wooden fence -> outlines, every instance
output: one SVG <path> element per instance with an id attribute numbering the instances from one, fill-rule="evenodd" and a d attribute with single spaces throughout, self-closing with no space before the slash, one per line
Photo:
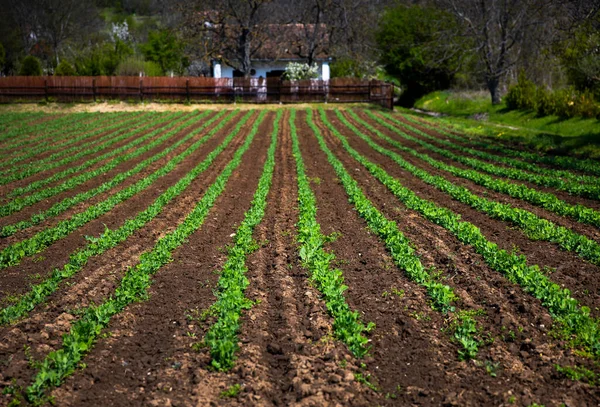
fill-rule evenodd
<path id="1" fill-rule="evenodd" d="M 67 102 L 79 102 L 100 101 L 112 99 L 148 101 L 164 101 L 206 103 L 231 103 L 235 102 L 256 103 L 306 103 L 310 102 L 347 103 L 359 102 L 376 104 L 388 108 L 393 109 L 393 86 L 385 82 L 373 80 L 369 81 L 350 78 L 337 78 L 327 81 L 317 80 L 283 81 L 278 78 L 238 78 L 168 77 L 108 77 L 104 76 L 94 77 L 16 77 L 0 77 L 0 103 L 48 101 Z"/>

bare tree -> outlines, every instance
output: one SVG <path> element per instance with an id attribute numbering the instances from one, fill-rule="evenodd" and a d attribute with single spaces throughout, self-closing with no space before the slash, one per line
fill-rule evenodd
<path id="1" fill-rule="evenodd" d="M 29 53 L 34 45 L 44 43 L 48 45 L 52 52 L 52 57 L 56 65 L 59 61 L 59 52 L 62 44 L 68 39 L 80 37 L 85 32 L 96 27 L 94 23 L 97 16 L 95 6 L 92 0 L 2 0 L 10 8 L 13 19 L 21 34 L 25 53 Z"/>
<path id="2" fill-rule="evenodd" d="M 271 20 L 267 8 L 274 0 L 215 0 L 213 1 L 204 1 L 196 5 L 195 10 L 187 13 L 188 17 L 185 23 L 188 27 L 188 32 L 193 31 L 196 37 L 201 40 L 201 44 L 207 56 L 220 59 L 241 72 L 245 76 L 250 76 L 252 57 L 260 48 L 265 38 L 267 24 Z"/>
<path id="3" fill-rule="evenodd" d="M 551 4 L 551 0 L 438 0 L 438 4 L 454 14 L 463 24 L 463 31 L 457 35 L 463 35 L 466 41 L 470 41 L 473 45 L 473 50 L 478 56 L 482 69 L 482 73 L 494 104 L 500 103 L 500 84 L 506 75 L 519 61 L 525 40 L 541 25 L 548 23 L 547 13 Z"/>

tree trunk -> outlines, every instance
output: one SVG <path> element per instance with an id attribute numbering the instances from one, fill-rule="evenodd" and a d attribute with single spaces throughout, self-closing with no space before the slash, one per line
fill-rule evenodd
<path id="1" fill-rule="evenodd" d="M 490 92 L 492 103 L 494 105 L 500 104 L 501 100 L 499 90 L 499 82 L 500 82 L 498 78 L 489 78 L 488 77 L 487 82 L 488 89 Z"/>

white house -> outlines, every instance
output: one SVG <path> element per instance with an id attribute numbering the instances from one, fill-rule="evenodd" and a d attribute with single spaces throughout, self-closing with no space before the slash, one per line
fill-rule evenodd
<path id="1" fill-rule="evenodd" d="M 315 33 L 315 25 L 293 24 L 284 25 L 269 25 L 268 30 L 268 35 L 253 54 L 251 61 L 252 68 L 250 72 L 250 78 L 265 78 L 280 77 L 284 72 L 289 62 L 307 62 L 306 51 L 307 36 Z M 318 26 L 313 43 L 314 47 L 313 60 L 318 67 L 319 79 L 330 80 L 330 58 L 328 52 L 328 38 L 325 25 Z M 218 78 L 231 78 L 244 76 L 233 67 L 219 61 L 214 61 L 212 69 L 213 77 Z"/>

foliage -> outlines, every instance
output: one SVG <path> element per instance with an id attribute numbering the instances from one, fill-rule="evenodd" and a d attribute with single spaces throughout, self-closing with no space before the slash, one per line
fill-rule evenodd
<path id="1" fill-rule="evenodd" d="M 153 76 L 161 76 L 163 75 L 162 71 L 160 67 L 157 63 L 150 61 L 145 61 L 135 56 L 130 56 L 132 57 L 125 58 L 119 65 L 115 73 L 120 76 L 137 76 L 139 75 L 152 77 Z"/>
<path id="2" fill-rule="evenodd" d="M 462 243 L 472 246 L 483 258 L 486 263 L 493 269 L 503 274 L 511 281 L 520 285 L 527 292 L 539 299 L 562 328 L 561 333 L 563 337 L 569 339 L 571 346 L 578 347 L 600 356 L 600 328 L 597 320 L 590 315 L 590 308 L 580 305 L 578 301 L 572 297 L 570 291 L 551 281 L 540 269 L 538 265 L 529 265 L 526 256 L 500 249 L 497 244 L 488 241 L 476 226 L 460 219 L 460 215 L 446 208 L 442 208 L 433 202 L 421 198 L 412 191 L 402 186 L 399 181 L 388 175 L 384 170 L 362 158 L 361 160 L 370 172 L 381 182 L 402 202 L 409 208 L 421 213 L 425 218 L 443 227 L 457 237 Z"/>
<path id="3" fill-rule="evenodd" d="M 552 91 L 537 86 L 526 78 L 524 73 L 520 73 L 518 83 L 510 88 L 505 98 L 507 109 L 533 110 L 540 116 L 556 115 L 563 118 L 578 117 L 591 118 L 600 117 L 600 104 L 595 98 L 591 90 L 585 89 L 579 93 L 575 88 L 568 88 Z"/>
<path id="4" fill-rule="evenodd" d="M 496 191 L 501 192 L 537 205 L 556 213 L 565 216 L 569 216 L 580 222 L 595 225 L 600 225 L 600 213 L 593 209 L 580 205 L 573 205 L 559 199 L 553 194 L 539 191 L 522 184 L 518 184 L 486 175 L 476 171 L 458 168 L 433 159 L 425 154 L 410 150 L 404 150 L 426 161 L 435 167 L 442 169 L 462 178 L 466 178 L 476 183 Z M 460 162 L 460 158 L 467 158 L 452 153 L 446 149 L 440 148 L 417 138 L 411 136 L 400 130 L 396 127 L 369 112 L 366 113 L 378 122 L 407 140 L 414 141 L 427 149 L 446 157 Z M 393 117 L 387 116 L 392 122 L 402 126 L 402 122 L 396 121 Z"/>
<path id="5" fill-rule="evenodd" d="M 531 148 L 540 152 L 531 154 L 532 159 L 543 160 L 549 164 L 565 168 L 574 168 L 578 166 L 588 167 L 597 160 L 583 159 L 587 157 L 600 158 L 600 133 L 599 122 L 596 118 L 586 119 L 581 117 L 563 118 L 556 116 L 539 116 L 537 111 L 507 110 L 505 104 L 492 105 L 486 92 L 478 91 L 437 91 L 429 94 L 418 100 L 414 107 L 443 114 L 436 122 L 461 133 L 468 134 L 470 138 L 481 138 L 493 149 L 503 148 L 502 144 L 512 144 L 512 155 L 516 152 L 526 154 Z M 445 119 L 445 115 L 453 116 Z"/>
<path id="6" fill-rule="evenodd" d="M 148 42 L 140 47 L 146 60 L 156 63 L 160 68 L 163 75 L 173 72 L 181 75 L 190 63 L 184 55 L 184 43 L 178 39 L 175 34 L 167 30 L 149 32 Z"/>
<path id="7" fill-rule="evenodd" d="M 229 179 L 241 162 L 242 155 L 248 150 L 256 132 L 252 132 L 246 138 L 244 143 L 236 151 L 232 159 L 206 191 L 182 223 L 159 239 L 151 250 L 141 255 L 138 263 L 128 269 L 112 296 L 99 305 L 92 304 L 81 311 L 82 317 L 73 323 L 69 333 L 64 335 L 62 347 L 49 353 L 41 364 L 32 384 L 27 388 L 27 397 L 30 402 L 37 403 L 43 400 L 47 389 L 60 385 L 65 378 L 73 373 L 82 357 L 91 349 L 102 329 L 108 325 L 112 317 L 123 311 L 130 304 L 148 299 L 147 291 L 152 282 L 152 276 L 163 266 L 172 261 L 172 252 L 187 241 L 190 235 L 202 226 L 210 210 L 224 190 Z M 243 125 L 254 112 L 250 111 L 216 150 L 158 198 L 151 207 L 155 211 L 161 207 L 161 202 L 178 194 L 178 190 L 185 189 L 201 173 L 209 167 L 217 156 L 241 129 Z M 167 166 L 169 172 L 176 167 L 172 159 Z M 144 218 L 136 218 L 135 222 L 140 222 Z M 177 158 L 186 155 L 182 153 Z"/>
<path id="8" fill-rule="evenodd" d="M 509 222 L 522 229 L 527 236 L 534 240 L 543 240 L 555 243 L 565 250 L 572 251 L 594 264 L 600 265 L 600 244 L 565 227 L 559 226 L 528 211 L 476 195 L 467 188 L 457 185 L 441 176 L 435 176 L 407 162 L 398 154 L 379 145 L 366 135 L 360 132 L 337 111 L 339 118 L 361 138 L 367 142 L 373 149 L 389 157 L 401 167 L 425 182 L 446 193 L 454 199 L 467 205 L 494 218 Z M 444 164 L 436 161 L 425 155 L 403 146 L 396 141 L 373 129 L 379 137 L 398 148 L 424 160 L 433 166 L 441 169 L 448 170 Z M 414 138 L 398 131 L 396 132 L 404 138 L 412 141 Z M 372 127 L 354 115 L 352 115 L 364 125 Z M 413 127 L 405 126 L 412 131 L 419 131 Z"/>
<path id="9" fill-rule="evenodd" d="M 271 142 L 262 174 L 250 208 L 246 213 L 244 219 L 236 231 L 233 244 L 228 251 L 228 257 L 221 271 L 216 293 L 217 300 L 211 307 L 211 311 L 217 316 L 217 320 L 208 330 L 204 342 L 210 349 L 212 367 L 218 370 L 227 370 L 232 368 L 239 341 L 237 334 L 239 330 L 239 320 L 242 310 L 250 307 L 252 303 L 244 294 L 245 289 L 250 283 L 245 274 L 247 270 L 246 257 L 258 247 L 252 237 L 253 230 L 262 221 L 267 203 L 267 196 L 271 186 L 275 163 L 275 153 L 280 122 L 282 117 L 282 111 L 278 110 L 271 136 Z M 263 111 L 253 126 L 252 132 L 256 133 L 267 111 Z"/>
<path id="10" fill-rule="evenodd" d="M 26 207 L 74 188 L 96 177 L 104 174 L 121 164 L 135 158 L 167 141 L 175 134 L 172 130 L 155 140 L 127 154 L 118 155 L 150 139 L 166 129 L 162 127 L 142 136 L 137 140 L 118 148 L 115 154 L 109 154 L 116 157 L 96 169 L 82 173 L 56 186 L 44 189 L 23 197 L 14 197 L 31 191 L 40 186 L 49 183 L 47 178 L 43 184 L 39 183 L 33 187 L 33 183 L 25 187 L 11 191 L 9 196 L 15 198 L 10 202 L 0 206 L 0 214 L 10 214 L 21 210 Z M 0 231 L 0 236 L 9 236 L 24 228 L 32 226 L 43 221 L 49 213 L 56 214 L 58 210 L 63 211 L 79 202 L 84 198 L 88 199 L 117 185 L 124 180 L 129 173 L 138 171 L 129 170 L 120 174 L 111 182 L 105 182 L 101 186 L 71 198 L 61 203 L 59 207 L 55 206 L 45 212 L 35 214 L 30 221 L 21 221 L 16 224 L 3 227 Z M 142 127 L 132 132 L 138 134 L 158 124 L 169 126 L 177 125 L 176 130 L 185 128 L 189 123 L 180 124 L 190 119 L 191 115 L 184 116 L 180 114 L 169 114 Z"/>
<path id="11" fill-rule="evenodd" d="M 118 38 L 114 38 L 114 41 L 101 44 L 82 54 L 78 55 L 75 59 L 75 65 L 78 75 L 91 76 L 107 75 L 110 76 L 115 75 L 119 66 L 123 60 L 132 55 L 134 51 L 131 45 L 124 41 Z"/>
<path id="12" fill-rule="evenodd" d="M 94 256 L 99 256 L 124 241 L 134 233 L 148 223 L 160 213 L 163 207 L 182 192 L 191 178 L 186 178 L 185 182 L 180 183 L 177 188 L 170 189 L 164 193 L 151 205 L 145 210 L 139 213 L 133 221 L 129 220 L 120 227 L 114 230 L 106 229 L 99 238 L 89 238 L 90 243 L 85 247 L 77 250 L 70 255 L 67 264 L 61 269 L 56 268 L 48 279 L 32 287 L 30 291 L 22 296 L 17 303 L 2 310 L 0 314 L 0 324 L 6 324 L 24 316 L 36 306 L 41 303 L 58 288 L 60 282 L 76 274 Z M 152 163 L 167 156 L 187 141 L 193 138 L 225 114 L 224 111 L 216 115 L 186 137 L 154 156 L 144 161 L 131 170 L 124 173 L 122 177 L 117 176 L 110 184 L 138 173 Z M 183 156 L 187 156 L 209 140 L 229 122 L 233 117 L 237 115 L 237 111 L 232 112 L 203 137 L 187 149 Z M 214 159 L 229 143 L 233 136 L 228 136 L 222 143 L 198 168 L 206 168 Z M 179 127 L 170 132 L 172 136 L 178 132 Z"/>
<path id="13" fill-rule="evenodd" d="M 351 57 L 343 57 L 337 59 L 331 63 L 331 77 L 336 78 L 341 77 L 366 78 L 371 74 L 372 69 L 363 62 Z"/>
<path id="14" fill-rule="evenodd" d="M 76 71 L 74 67 L 66 60 L 63 59 L 58 65 L 55 70 L 54 74 L 57 76 L 74 76 L 76 75 Z"/>
<path id="15" fill-rule="evenodd" d="M 580 92 L 588 92 L 595 97 L 596 101 L 600 101 L 600 49 L 598 45 L 600 42 L 600 13 L 596 13 L 596 16 L 576 26 L 573 33 L 555 46 L 555 52 L 560 58 L 562 63 L 566 69 L 567 75 L 571 84 Z"/>
<path id="16" fill-rule="evenodd" d="M 318 72 L 318 68 L 316 64 L 314 64 L 311 66 L 305 63 L 290 62 L 286 67 L 285 71 L 283 75 L 283 79 L 288 80 L 300 80 L 315 79 L 319 76 Z"/>
<path id="17" fill-rule="evenodd" d="M 19 72 L 19 76 L 42 76 L 42 69 L 40 60 L 34 56 L 28 55 L 23 60 Z"/>
<path id="18" fill-rule="evenodd" d="M 453 53 L 444 48 L 449 45 L 450 38 L 442 38 L 445 32 L 452 29 L 456 26 L 456 22 L 452 16 L 437 8 L 418 6 L 409 6 L 399 5 L 386 11 L 382 17 L 376 37 L 381 53 L 381 61 L 390 75 L 398 78 L 403 86 L 403 93 L 400 99 L 402 105 L 410 106 L 421 96 L 434 90 L 449 88 L 459 62 Z"/>
<path id="19" fill-rule="evenodd" d="M 297 238 L 300 245 L 299 256 L 303 265 L 310 273 L 311 280 L 323 296 L 328 311 L 334 320 L 333 327 L 336 336 L 345 343 L 355 356 L 362 357 L 369 352 L 368 340 L 364 334 L 368 333 L 375 327 L 374 323 L 363 324 L 359 313 L 351 310 L 345 298 L 344 293 L 348 287 L 344 284 L 343 271 L 330 267 L 336 255 L 323 249 L 328 237 L 322 234 L 320 225 L 316 218 L 317 209 L 315 196 L 310 187 L 310 182 L 306 174 L 305 168 L 300 149 L 295 121 L 296 113 L 293 109 L 289 119 L 290 130 L 292 141 L 292 152 L 296 162 L 296 169 L 298 185 L 299 220 L 296 226 L 298 231 Z M 307 110 L 307 117 L 308 123 L 316 134 L 316 127 L 312 121 L 312 110 Z"/>

